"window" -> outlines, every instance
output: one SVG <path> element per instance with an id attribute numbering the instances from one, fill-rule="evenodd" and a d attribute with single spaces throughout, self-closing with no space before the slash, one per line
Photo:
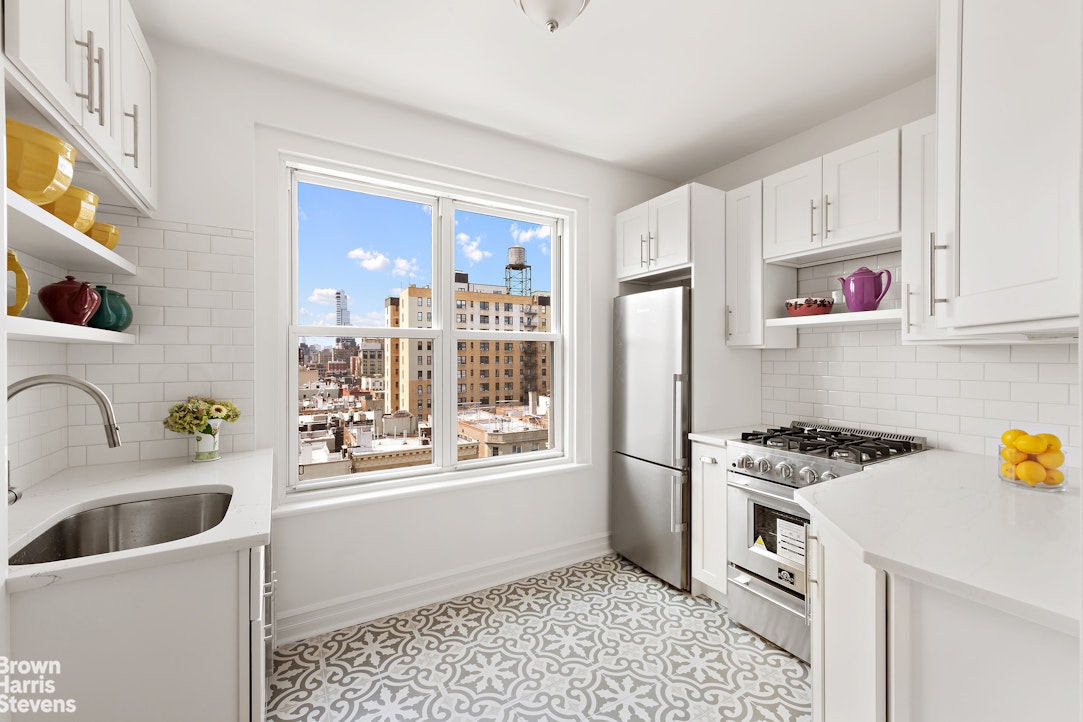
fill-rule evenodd
<path id="1" fill-rule="evenodd" d="M 528 446 L 547 456 L 564 450 L 560 440 L 562 399 L 550 398 L 538 359 L 564 347 L 562 333 L 514 327 L 514 308 L 537 305 L 542 297 L 559 308 L 562 218 L 526 210 L 520 193 L 512 206 L 484 193 L 484 206 L 445 193 L 403 187 L 401 178 L 384 184 L 350 177 L 342 171 L 320 172 L 301 162 L 291 172 L 292 309 L 286 337 L 292 359 L 300 359 L 297 384 L 287 384 L 298 410 L 293 447 L 298 461 L 286 487 L 297 490 L 379 481 L 486 465 L 490 457 L 509 456 L 510 445 L 500 452 L 501 429 L 514 428 Z M 299 391 L 300 379 L 323 378 L 339 365 L 338 374 L 383 377 L 381 389 L 333 398 L 304 398 Z M 531 271 L 524 279 L 510 279 L 502 262 L 509 246 L 524 244 L 531 256 Z M 336 292 L 345 292 L 354 326 L 335 326 Z M 482 292 L 492 300 L 479 301 L 478 325 L 464 310 L 475 303 L 465 296 Z M 541 414 L 527 406 L 528 395 L 544 396 Z M 477 397 L 469 379 L 479 378 Z M 476 345 L 479 355 L 465 353 Z M 552 366 L 557 381 L 561 368 Z"/>

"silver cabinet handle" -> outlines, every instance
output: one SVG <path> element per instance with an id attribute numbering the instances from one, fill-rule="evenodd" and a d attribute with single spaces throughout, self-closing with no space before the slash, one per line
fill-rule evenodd
<path id="1" fill-rule="evenodd" d="M 810 231 L 811 235 L 810 242 L 814 242 L 818 234 L 816 233 L 815 228 L 815 214 L 816 208 L 814 199 L 810 199 Z"/>
<path id="2" fill-rule="evenodd" d="M 133 109 L 131 113 L 125 112 L 124 116 L 133 119 L 133 152 L 129 153 L 125 152 L 123 156 L 133 158 L 134 168 L 139 169 L 139 108 L 138 104 L 133 104 Z"/>
<path id="3" fill-rule="evenodd" d="M 810 559 L 813 555 L 810 554 L 810 541 L 818 542 L 818 538 L 813 534 L 809 533 L 809 525 L 805 523 L 805 551 L 806 555 L 805 564 L 806 575 L 805 604 L 805 625 L 811 627 L 812 623 L 812 587 L 816 587 L 818 593 L 819 590 L 819 582 L 816 578 L 812 576 Z"/>
<path id="4" fill-rule="evenodd" d="M 936 263 L 935 260 L 935 251 L 940 250 L 946 250 L 950 247 L 944 244 L 940 245 L 936 245 L 936 233 L 931 231 L 929 245 L 930 250 L 929 259 L 929 283 L 930 287 L 928 293 L 930 299 L 929 316 L 935 316 L 935 307 L 937 303 L 947 303 L 949 299 L 936 297 L 935 274 Z"/>
<path id="5" fill-rule="evenodd" d="M 704 464 L 717 464 L 718 462 L 715 457 L 705 456 L 701 456 L 699 459 L 700 462 Z"/>
<path id="6" fill-rule="evenodd" d="M 651 254 L 651 242 L 652 240 L 656 241 L 655 250 L 657 251 L 657 238 L 652 233 L 648 232 L 647 250 L 648 252 L 648 263 L 652 263 L 657 261 L 657 253 L 653 257 Z"/>
<path id="7" fill-rule="evenodd" d="M 731 306 L 727 305 L 726 307 L 725 326 L 725 337 L 728 339 L 732 337 L 731 322 L 733 310 Z"/>
<path id="8" fill-rule="evenodd" d="M 903 305 L 903 327 L 908 332 L 911 327 L 915 325 L 910 321 L 910 307 L 911 287 L 909 283 L 904 284 Z"/>
<path id="9" fill-rule="evenodd" d="M 640 237 L 641 263 L 641 267 L 648 265 L 649 260 L 649 254 L 647 259 L 644 258 L 644 247 L 647 243 L 647 239 L 641 234 Z"/>
<path id="10" fill-rule="evenodd" d="M 97 51 L 98 79 L 98 102 L 99 126 L 105 126 L 106 113 L 105 100 L 105 49 L 100 47 Z"/>
<path id="11" fill-rule="evenodd" d="M 829 222 L 829 211 L 830 203 L 828 194 L 824 194 L 823 201 L 823 217 L 824 237 L 825 239 L 830 235 Z"/>
<path id="12" fill-rule="evenodd" d="M 680 533 L 686 530 L 686 525 L 683 520 L 683 475 L 674 475 L 671 479 L 671 526 L 670 531 L 673 533 Z"/>
<path id="13" fill-rule="evenodd" d="M 86 41 L 75 40 L 76 45 L 87 48 L 86 58 L 87 60 L 87 85 L 85 93 L 75 92 L 76 97 L 87 100 L 87 112 L 94 113 L 94 76 L 95 52 L 94 31 L 88 30 L 86 34 Z"/>

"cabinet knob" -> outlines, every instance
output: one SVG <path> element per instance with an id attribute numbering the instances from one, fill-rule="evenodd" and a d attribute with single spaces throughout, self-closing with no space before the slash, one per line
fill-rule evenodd
<path id="1" fill-rule="evenodd" d="M 708 464 L 718 464 L 716 457 L 705 456 L 701 456 L 699 459 L 701 463 Z"/>

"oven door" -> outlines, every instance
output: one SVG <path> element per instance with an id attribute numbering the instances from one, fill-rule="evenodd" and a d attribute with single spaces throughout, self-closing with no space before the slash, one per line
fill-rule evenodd
<path id="1" fill-rule="evenodd" d="M 727 504 L 727 524 L 728 558 L 731 563 L 762 578 L 803 597 L 806 590 L 805 549 L 806 527 L 809 518 L 806 512 L 791 499 L 757 488 L 751 488 L 743 480 L 748 478 L 731 471 L 728 475 Z"/>

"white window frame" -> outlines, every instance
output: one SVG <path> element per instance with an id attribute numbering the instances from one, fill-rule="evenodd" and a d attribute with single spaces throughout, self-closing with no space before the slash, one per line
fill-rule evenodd
<path id="1" fill-rule="evenodd" d="M 560 387 L 550 388 L 551 449 L 517 455 L 501 455 L 499 462 L 490 457 L 447 464 L 450 455 L 458 456 L 455 443 L 449 443 L 450 454 L 434 453 L 434 466 L 409 467 L 401 471 L 355 475 L 299 485 L 287 484 L 289 459 L 297 459 L 296 394 L 295 352 L 275 361 L 279 369 L 285 362 L 290 387 L 283 402 L 266 405 L 289 410 L 274 432 L 268 433 L 267 424 L 258 424 L 257 439 L 273 437 L 285 452 L 276 464 L 276 497 L 279 505 L 293 499 L 365 494 L 390 488 L 430 488 L 433 481 L 468 483 L 512 478 L 538 467 L 575 463 L 569 390 L 576 374 L 584 371 L 568 343 L 574 328 L 573 268 L 566 250 L 573 241 L 577 217 L 586 208 L 564 207 L 537 201 L 532 208 L 513 196 L 447 186 L 435 180 L 416 185 L 403 183 L 400 177 L 326 160 L 314 164 L 311 158 L 278 151 L 278 201 L 279 237 L 286 234 L 290 256 L 285 264 L 294 288 L 296 221 L 293 217 L 293 181 L 283 183 L 282 175 L 313 172 L 349 183 L 376 183 L 380 194 L 391 195 L 389 189 L 408 194 L 436 192 L 445 206 L 439 214 L 440 222 L 451 224 L 455 209 L 487 213 L 517 221 L 555 223 L 552 295 L 569 325 L 547 332 L 500 332 L 500 336 L 521 336 L 518 340 L 553 342 L 552 355 L 565 360 Z M 454 286 L 451 275 L 453 260 L 446 264 L 447 278 L 439 278 L 445 266 L 434 258 L 433 291 L 447 296 L 432 329 L 389 327 L 365 330 L 355 335 L 399 339 L 421 338 L 438 341 L 433 360 L 445 370 L 448 387 L 456 389 L 455 349 L 461 340 L 493 339 L 493 331 L 467 331 L 454 329 Z M 287 347 L 295 349 L 299 336 L 332 336 L 348 328 L 294 326 Z M 434 412 L 434 436 L 457 437 L 453 415 Z M 257 401 L 269 398 L 267 376 L 257 371 Z M 284 310 L 279 302 L 277 318 L 282 321 L 297 313 L 292 291 L 288 300 L 292 307 Z M 283 266 L 282 249 L 278 248 L 274 262 L 265 266 Z M 451 241 L 445 241 L 449 248 L 440 250 L 454 258 Z M 257 284 L 269 294 L 270 284 Z M 455 392 L 444 401 L 457 402 Z M 270 336 L 282 336 L 280 327 Z M 440 341 L 438 329 L 447 329 Z M 276 302 L 286 295 L 276 292 Z M 450 190 L 457 200 L 446 197 Z"/>

